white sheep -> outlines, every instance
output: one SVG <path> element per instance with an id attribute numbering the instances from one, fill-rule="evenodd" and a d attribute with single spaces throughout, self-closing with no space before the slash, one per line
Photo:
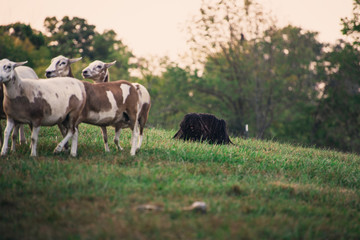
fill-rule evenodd
<path id="1" fill-rule="evenodd" d="M 21 79 L 26 79 L 24 78 L 31 79 L 39 79 L 39 78 L 33 69 L 27 66 L 18 66 L 15 70 L 18 75 Z"/>
<path id="2" fill-rule="evenodd" d="M 34 79 L 39 79 L 37 75 L 33 69 L 27 66 L 20 66 L 15 69 L 15 70 L 20 78 L 25 79 L 25 78 Z M 24 129 L 23 125 L 17 124 L 13 132 L 13 136 L 12 137 L 14 143 L 19 133 L 19 138 L 20 144 L 25 144 L 26 142 L 25 134 L 24 133 Z M 3 91 L 3 87 L 1 83 L 0 88 L 0 119 L 6 119 L 6 115 L 3 109 L 3 97 L 4 99 Z M 3 143 L 2 134 L 2 129 L 0 125 L 1 138 L 0 136 L 1 143 L 2 141 Z"/>
<path id="3" fill-rule="evenodd" d="M 77 62 L 83 58 L 81 57 L 77 58 L 73 58 L 71 59 L 60 55 L 50 60 L 52 61 L 51 62 L 47 69 L 45 71 L 45 75 L 47 78 L 64 77 L 74 77 L 72 73 L 71 66 L 73 63 Z M 63 137 L 66 135 L 67 131 L 66 127 L 61 124 L 58 124 L 59 129 Z M 65 144 L 65 149 L 67 149 L 69 144 Z"/>
<path id="4" fill-rule="evenodd" d="M 66 125 L 68 130 L 67 134 L 63 140 L 55 148 L 54 152 L 60 152 L 71 137 L 72 138 L 71 155 L 76 157 L 77 151 L 78 125 L 80 116 L 85 104 L 86 98 L 86 94 L 84 86 L 79 80 L 73 78 L 41 79 L 37 80 L 31 79 L 21 79 L 15 70 L 15 68 L 27 62 L 13 62 L 7 59 L 2 59 L 0 62 L 0 82 L 4 84 L 4 110 L 7 116 L 7 123 L 4 135 L 4 143 L 1 152 L 2 156 L 6 155 L 8 148 L 8 140 L 15 123 L 25 124 L 29 124 L 32 130 L 31 137 L 31 156 L 37 156 L 36 150 L 40 126 L 52 126 L 59 123 Z"/>

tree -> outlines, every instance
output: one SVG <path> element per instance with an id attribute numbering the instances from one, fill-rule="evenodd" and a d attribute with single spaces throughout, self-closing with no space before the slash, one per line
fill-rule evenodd
<path id="1" fill-rule="evenodd" d="M 315 112 L 315 120 L 313 130 L 313 143 L 319 145 L 339 149 L 345 151 L 351 151 L 360 152 L 360 111 L 359 107 L 360 103 L 360 65 L 359 67 L 360 57 L 359 47 L 360 31 L 360 0 L 354 0 L 353 17 L 340 19 L 343 26 L 342 33 L 350 37 L 354 40 L 351 44 L 341 40 L 326 53 L 320 61 L 317 70 L 324 86 L 318 101 L 318 106 Z"/>
<path id="2" fill-rule="evenodd" d="M 294 122 L 299 121 L 294 118 L 296 111 L 312 99 L 316 95 L 315 87 L 316 83 L 310 66 L 321 53 L 322 45 L 315 40 L 316 33 L 306 32 L 299 28 L 289 26 L 282 29 L 277 29 L 271 17 L 263 13 L 260 6 L 252 1 L 245 1 L 241 6 L 240 1 L 233 0 L 229 1 L 219 1 L 214 4 L 204 4 L 201 9 L 201 18 L 194 21 L 190 29 L 191 37 L 190 41 L 197 56 L 200 56 L 204 65 L 203 73 L 201 77 L 196 78 L 194 88 L 210 102 L 208 110 L 213 113 L 220 113 L 221 116 L 229 121 L 229 127 L 232 132 L 243 134 L 245 123 L 249 123 L 253 130 L 253 135 L 261 139 L 267 136 L 284 135 L 295 130 L 289 128 L 281 134 L 279 129 L 272 125 L 275 120 L 280 129 L 285 125 L 288 118 L 292 118 Z M 272 126 L 271 133 L 266 133 Z M 308 110 L 304 107 L 302 113 Z"/>
<path id="3" fill-rule="evenodd" d="M 49 37 L 48 44 L 51 49 L 53 56 L 62 55 L 69 57 L 73 57 L 81 55 L 84 56 L 92 56 L 91 53 L 93 49 L 92 45 L 95 34 L 95 25 L 88 24 L 86 20 L 78 17 L 75 17 L 71 19 L 67 16 L 65 16 L 60 21 L 55 17 L 47 17 L 44 22 L 44 25 L 46 30 L 50 36 Z"/>
<path id="4" fill-rule="evenodd" d="M 137 79 L 137 81 L 145 86 L 148 90 L 150 94 L 152 104 L 149 117 L 149 122 L 154 126 L 158 126 L 171 129 L 178 128 L 180 121 L 186 113 L 198 110 L 196 107 L 199 100 L 196 96 L 194 96 L 189 83 L 192 81 L 192 76 L 189 71 L 189 69 L 183 69 L 177 63 L 170 62 L 168 58 L 161 59 L 153 59 L 149 60 L 140 58 L 138 63 L 141 76 L 141 79 Z M 160 67 L 162 72 L 158 74 Z"/>
<path id="5" fill-rule="evenodd" d="M 130 59 L 134 57 L 133 53 L 130 51 L 126 45 L 124 45 L 122 41 L 116 39 L 117 34 L 112 30 L 106 30 L 102 34 L 98 33 L 95 34 L 93 44 L 93 51 L 91 54 L 90 59 L 99 59 L 103 61 L 112 61 L 116 60 L 116 65 L 110 69 L 111 73 L 111 79 L 129 79 L 130 77 L 129 69 L 137 67 L 133 64 L 130 64 Z"/>
<path id="6" fill-rule="evenodd" d="M 343 26 L 342 31 L 343 34 L 352 37 L 354 40 L 354 44 L 359 45 L 360 43 L 360 0 L 354 0 L 353 5 L 353 16 L 351 19 L 347 18 L 342 18 L 341 21 Z"/>
<path id="7" fill-rule="evenodd" d="M 45 39 L 44 35 L 40 32 L 36 30 L 32 29 L 30 25 L 19 23 L 4 25 L 0 26 L 0 59 L 4 58 L 8 58 L 14 61 L 28 61 L 27 65 L 34 68 L 37 73 L 42 72 L 38 68 L 42 68 L 44 63 L 44 59 L 49 56 L 49 51 L 45 45 Z"/>
<path id="8" fill-rule="evenodd" d="M 4 30 L 2 31 L 10 36 L 20 39 L 21 41 L 25 41 L 27 39 L 30 41 L 33 46 L 37 49 L 41 48 L 40 47 L 45 45 L 45 36 L 39 31 L 32 29 L 30 25 L 28 25 L 21 23 L 17 22 L 17 23 L 1 26 L 0 25 L 0 30 Z"/>
<path id="9" fill-rule="evenodd" d="M 273 25 L 271 18 L 266 17 L 262 10 L 261 6 L 251 1 L 244 1 L 242 5 L 238 0 L 232 0 L 228 1 L 214 1 L 207 3 L 203 2 L 198 19 L 194 19 L 189 28 L 189 32 L 191 37 L 189 41 L 196 57 L 201 59 L 201 63 L 205 65 L 203 77 L 197 79 L 195 86 L 197 92 L 214 97 L 208 101 L 218 100 L 219 109 L 215 110 L 213 104 L 209 104 L 212 112 L 220 111 L 220 115 L 228 120 L 232 131 L 240 134 L 244 134 L 244 121 L 250 117 L 246 117 L 246 109 L 249 104 L 246 90 L 246 86 L 249 82 L 249 73 L 248 65 L 255 64 L 254 59 L 249 53 L 258 39 L 262 36 L 263 31 Z"/>
<path id="10" fill-rule="evenodd" d="M 81 18 L 75 17 L 71 19 L 65 15 L 60 22 L 56 17 L 50 17 L 46 18 L 44 24 L 49 36 L 48 45 L 50 47 L 53 56 L 62 55 L 69 57 L 82 56 L 85 61 L 101 60 L 104 61 L 112 61 L 116 60 L 116 67 L 110 68 L 111 75 L 111 79 L 130 79 L 129 69 L 133 66 L 128 62 L 133 55 L 126 45 L 123 44 L 121 40 L 116 39 L 117 35 L 114 30 L 105 30 L 102 34 L 97 32 L 94 25 L 88 24 L 86 20 Z"/>
<path id="11" fill-rule="evenodd" d="M 322 56 L 323 45 L 316 40 L 317 33 L 313 32 L 305 31 L 298 27 L 288 26 L 279 30 L 271 29 L 265 32 L 264 40 L 259 42 L 264 44 L 262 51 L 266 61 L 262 63 L 264 69 L 266 69 L 263 84 L 271 89 L 272 97 L 272 121 L 269 127 L 269 132 L 268 137 L 284 140 L 301 142 L 305 143 L 310 141 L 313 120 L 312 115 L 316 108 L 316 102 L 318 94 L 317 88 L 319 80 L 316 74 L 315 67 L 318 63 L 318 59 Z"/>
<path id="12" fill-rule="evenodd" d="M 325 146 L 340 149 L 344 151 L 353 151 L 360 152 L 360 111 L 359 107 L 360 103 L 360 68 L 359 64 L 360 60 L 360 53 L 356 47 L 342 41 L 340 41 L 332 50 L 324 56 L 323 64 L 319 65 L 318 71 L 323 76 L 324 82 L 324 90 L 322 96 L 319 100 L 318 108 L 315 115 L 316 119 L 313 131 L 314 143 L 321 146 Z"/>

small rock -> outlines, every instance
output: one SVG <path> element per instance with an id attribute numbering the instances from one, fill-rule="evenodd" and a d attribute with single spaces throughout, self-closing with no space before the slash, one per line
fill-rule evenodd
<path id="1" fill-rule="evenodd" d="M 207 206 L 205 202 L 199 201 L 195 201 L 193 204 L 187 207 L 184 207 L 183 210 L 188 211 L 193 211 L 197 212 L 206 213 L 207 211 Z"/>
<path id="2" fill-rule="evenodd" d="M 142 204 L 144 205 L 140 205 L 136 207 L 136 210 L 139 211 L 162 211 L 163 209 L 163 207 L 159 205 L 151 204 Z"/>

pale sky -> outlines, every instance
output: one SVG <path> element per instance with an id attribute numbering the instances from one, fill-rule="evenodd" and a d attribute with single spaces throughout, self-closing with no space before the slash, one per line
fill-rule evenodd
<path id="1" fill-rule="evenodd" d="M 198 14 L 201 4 L 201 0 L 103 0 L 99 1 L 85 0 L 63 0 L 59 1 L 43 0 L 0 0 L 1 7 L 0 26 L 19 21 L 30 25 L 34 28 L 43 31 L 43 23 L 45 18 L 55 16 L 60 19 L 64 16 L 85 18 L 89 23 L 96 26 L 97 31 L 101 32 L 106 29 L 113 29 L 124 42 L 137 57 L 160 56 L 168 55 L 174 60 L 180 55 L 187 51 L 187 35 L 183 30 L 186 23 L 193 15 Z M 306 30 L 316 31 L 320 33 L 319 40 L 325 42 L 334 43 L 336 39 L 342 38 L 340 21 L 341 17 L 352 17 L 353 0 L 257 0 L 266 10 L 270 10 L 278 20 L 278 26 L 283 26 L 290 24 L 301 27 Z"/>

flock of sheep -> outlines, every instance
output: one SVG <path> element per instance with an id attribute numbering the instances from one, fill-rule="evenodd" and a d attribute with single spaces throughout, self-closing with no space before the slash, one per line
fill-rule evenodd
<path id="1" fill-rule="evenodd" d="M 1 153 L 2 157 L 7 154 L 9 137 L 13 129 L 11 150 L 15 152 L 15 141 L 20 131 L 20 142 L 25 142 L 22 124 L 29 124 L 31 131 L 31 156 L 37 156 L 36 150 L 40 126 L 58 126 L 64 138 L 55 148 L 54 152 L 60 152 L 67 147 L 68 141 L 72 138 L 70 155 L 75 157 L 77 153 L 78 131 L 78 125 L 83 122 L 101 127 L 105 147 L 105 151 L 109 151 L 106 126 L 115 126 L 115 134 L 114 141 L 118 149 L 122 150 L 119 139 L 121 129 L 129 127 L 132 131 L 130 155 L 134 155 L 141 146 L 143 138 L 143 132 L 150 108 L 150 96 L 146 88 L 140 84 L 121 80 L 109 82 L 109 73 L 108 68 L 116 63 L 106 63 L 96 60 L 82 71 L 83 78 L 91 79 L 96 83 L 91 83 L 74 79 L 70 65 L 82 58 L 69 59 L 61 55 L 52 59 L 50 65 L 46 70 L 46 79 L 39 79 L 31 67 L 23 66 L 27 62 L 14 62 L 7 59 L 0 60 L 0 82 L 2 86 L 0 93 L 0 117 L 7 120 Z"/>

